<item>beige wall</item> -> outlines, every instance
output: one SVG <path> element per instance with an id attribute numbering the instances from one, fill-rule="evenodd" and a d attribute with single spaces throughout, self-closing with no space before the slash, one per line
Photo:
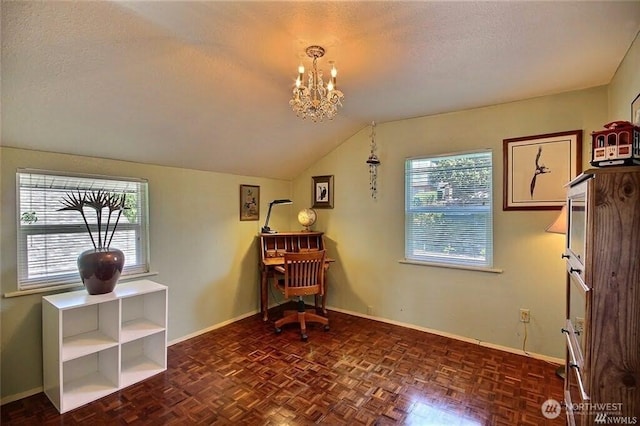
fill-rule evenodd
<path id="1" fill-rule="evenodd" d="M 265 217 L 270 199 L 290 197 L 290 182 L 91 158 L 6 148 L 0 148 L 0 165 L 2 217 L 0 222 L 1 244 L 1 290 L 3 294 L 16 290 L 16 256 L 15 171 L 19 167 L 147 178 L 149 182 L 151 269 L 159 274 L 149 278 L 169 286 L 169 319 L 168 340 L 173 340 L 258 310 L 258 259 L 255 238 Z M 42 386 L 41 294 L 1 299 L 1 364 L 2 397 L 29 392 Z M 255 184 L 261 187 L 261 221 L 239 221 L 239 184 Z M 286 227 L 292 206 L 281 206 L 271 214 L 273 227 Z"/>
<path id="2" fill-rule="evenodd" d="M 638 33 L 635 40 L 618 69 L 609 87 L 609 117 L 608 121 L 622 120 L 631 121 L 631 109 L 630 104 L 640 92 L 640 33 Z"/>
<path id="3" fill-rule="evenodd" d="M 329 272 L 330 288 L 328 303 L 333 307 L 364 314 L 372 307 L 374 316 L 521 350 L 524 339 L 524 327 L 519 321 L 519 308 L 531 309 L 526 350 L 561 359 L 564 355 L 564 340 L 560 330 L 563 324 L 565 297 L 562 253 L 564 241 L 562 235 L 545 233 L 545 229 L 557 215 L 557 211 L 502 211 L 502 142 L 506 138 L 583 129 L 585 140 L 607 120 L 607 88 L 600 87 L 592 89 L 454 113 L 379 124 L 375 129 L 380 160 L 377 201 L 370 198 L 368 168 L 364 161 L 368 158 L 370 128 L 363 129 L 295 180 L 292 193 L 298 209 L 311 204 L 310 189 L 311 176 L 333 174 L 335 181 L 335 209 L 320 211 L 316 228 L 325 232 L 331 248 L 330 254 L 339 260 Z M 505 271 L 501 274 L 402 264 L 397 262 L 404 257 L 404 161 L 406 157 L 467 151 L 490 147 L 493 153 L 494 167 L 494 266 Z"/>

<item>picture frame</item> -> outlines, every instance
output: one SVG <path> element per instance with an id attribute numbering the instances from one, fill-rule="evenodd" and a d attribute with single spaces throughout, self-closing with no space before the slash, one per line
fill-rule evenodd
<path id="1" fill-rule="evenodd" d="M 569 131 L 506 139 L 503 140 L 503 210 L 559 210 L 566 202 L 566 190 L 565 185 L 582 171 L 582 129 Z"/>
<path id="2" fill-rule="evenodd" d="M 258 221 L 260 214 L 260 186 L 242 184 L 240 185 L 239 208 L 239 217 L 240 221 Z"/>
<path id="3" fill-rule="evenodd" d="M 323 176 L 312 176 L 312 184 L 313 208 L 327 208 L 331 209 L 334 208 L 334 179 L 333 175 L 327 175 Z"/>
<path id="4" fill-rule="evenodd" d="M 640 93 L 639 93 L 632 102 L 631 105 L 631 122 L 636 126 L 640 126 Z"/>

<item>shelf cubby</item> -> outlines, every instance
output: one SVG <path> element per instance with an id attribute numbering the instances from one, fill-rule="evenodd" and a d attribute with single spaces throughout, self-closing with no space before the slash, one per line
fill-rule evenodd
<path id="1" fill-rule="evenodd" d="M 154 334 L 166 329 L 166 294 L 163 292 L 154 292 L 128 297 L 122 299 L 122 334 L 121 339 L 122 343 L 131 341 Z"/>
<path id="2" fill-rule="evenodd" d="M 62 403 L 60 411 L 77 407 L 115 392 L 119 389 L 119 383 L 118 346 L 64 362 L 63 367 Z"/>
<path id="3" fill-rule="evenodd" d="M 124 387 L 140 381 L 152 376 L 166 369 L 166 353 L 164 349 L 166 346 L 166 333 L 163 331 L 152 335 L 125 343 L 122 346 L 121 363 L 121 371 L 122 386 Z"/>
<path id="4" fill-rule="evenodd" d="M 62 311 L 62 330 L 63 334 L 62 349 L 62 358 L 63 362 L 118 345 L 118 301 L 114 300 L 106 303 L 86 305 L 76 309 L 70 309 Z"/>

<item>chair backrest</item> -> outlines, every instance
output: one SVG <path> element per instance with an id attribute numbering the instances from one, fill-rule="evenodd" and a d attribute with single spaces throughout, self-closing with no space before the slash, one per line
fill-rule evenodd
<path id="1" fill-rule="evenodd" d="M 324 273 L 325 251 L 323 250 L 294 253 L 284 253 L 284 260 L 285 277 L 284 282 L 284 293 L 285 297 L 310 295 L 317 294 L 324 295 Z"/>

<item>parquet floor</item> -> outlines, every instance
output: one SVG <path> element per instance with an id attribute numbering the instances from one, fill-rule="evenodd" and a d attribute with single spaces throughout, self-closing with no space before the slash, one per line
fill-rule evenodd
<path id="1" fill-rule="evenodd" d="M 163 425 L 372 425 L 564 425 L 564 415 L 549 421 L 542 416 L 541 403 L 550 398 L 562 401 L 562 382 L 555 374 L 556 367 L 546 362 L 379 322 L 330 311 L 331 331 L 325 332 L 317 325 L 308 328 L 309 342 L 301 343 L 295 325 L 285 328 L 280 336 L 274 335 L 272 323 L 263 323 L 257 315 L 168 347 L 168 371 L 61 416 L 43 393 L 1 407 L 2 425 Z"/>

